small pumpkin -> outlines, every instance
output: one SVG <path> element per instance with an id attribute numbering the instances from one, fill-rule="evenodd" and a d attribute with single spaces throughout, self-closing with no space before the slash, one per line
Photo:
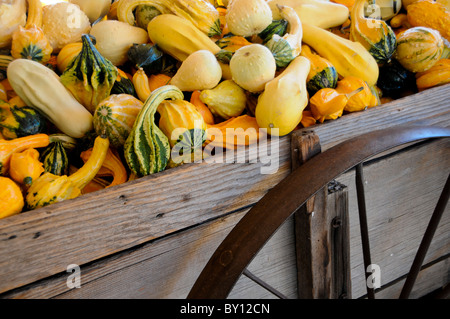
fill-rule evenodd
<path id="1" fill-rule="evenodd" d="M 40 154 L 37 150 L 33 148 L 29 148 L 21 152 L 17 152 L 11 155 L 9 175 L 13 180 L 22 185 L 29 187 L 44 171 L 43 163 L 40 162 L 39 158 Z"/>
<path id="2" fill-rule="evenodd" d="M 2 219 L 14 215 L 19 214 L 22 210 L 25 204 L 21 188 L 9 177 L 0 176 L 0 219 Z"/>
<path id="3" fill-rule="evenodd" d="M 272 12 L 265 0 L 233 0 L 228 5 L 225 17 L 227 25 L 231 33 L 245 37 L 255 35 L 261 32 L 272 23 Z"/>
<path id="4" fill-rule="evenodd" d="M 105 134 L 109 139 L 112 146 L 120 149 L 124 144 L 130 133 L 135 120 L 143 105 L 143 102 L 131 95 L 127 94 L 114 94 L 101 101 L 95 110 L 93 117 L 93 125 L 97 134 Z"/>
<path id="5" fill-rule="evenodd" d="M 21 58 L 28 59 L 44 64 L 50 60 L 51 54 L 53 52 L 53 48 L 41 28 L 40 28 L 35 25 L 26 28 L 19 26 L 18 30 L 14 32 L 12 37 L 11 54 L 15 59 Z"/>
<path id="6" fill-rule="evenodd" d="M 397 48 L 394 56 L 404 68 L 414 73 L 425 71 L 433 66 L 440 58 L 444 49 L 444 42 L 439 32 L 433 29 L 426 27 L 415 27 L 408 29 L 398 35 L 397 42 Z"/>

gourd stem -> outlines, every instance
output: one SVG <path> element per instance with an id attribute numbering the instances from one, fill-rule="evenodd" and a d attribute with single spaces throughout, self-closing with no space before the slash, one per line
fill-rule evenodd
<path id="1" fill-rule="evenodd" d="M 365 88 L 363 87 L 359 87 L 359 88 L 349 93 L 348 93 L 344 95 L 348 98 L 346 99 L 350 99 L 353 96 L 360 92 Z"/>

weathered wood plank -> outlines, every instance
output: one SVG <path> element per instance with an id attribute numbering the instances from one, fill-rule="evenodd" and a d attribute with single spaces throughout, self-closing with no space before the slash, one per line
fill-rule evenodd
<path id="1" fill-rule="evenodd" d="M 331 297 L 331 246 L 329 234 L 329 223 L 327 211 L 327 189 L 323 188 L 303 205 L 294 215 L 295 235 L 295 241 L 297 260 L 297 267 L 298 297 L 301 299 L 327 299 Z M 294 132 L 291 139 L 292 151 L 292 168 L 295 169 L 321 152 L 320 142 L 318 136 L 312 133 L 306 134 L 302 134 L 302 132 Z"/>
<path id="2" fill-rule="evenodd" d="M 280 170 L 274 175 L 259 175 L 261 164 L 198 164 L 186 165 L 92 194 L 37 210 L 0 220 L 0 293 L 65 271 L 67 265 L 73 263 L 82 265 L 146 242 L 223 215 L 253 204 L 290 171 L 290 136 L 280 138 Z M 433 89 L 360 113 L 349 114 L 335 121 L 313 127 L 320 140 L 324 150 L 345 139 L 371 130 L 408 123 L 450 126 L 450 113 L 448 101 L 450 94 L 450 85 Z"/>
<path id="3" fill-rule="evenodd" d="M 364 168 L 369 231 L 371 247 L 372 262 L 380 266 L 382 272 L 381 281 L 382 285 L 402 276 L 408 272 L 422 236 L 449 172 L 450 162 L 450 141 L 441 140 L 423 144 L 397 154 L 393 157 L 384 158 Z M 348 186 L 350 215 L 352 294 L 356 298 L 366 294 L 365 281 L 365 274 L 362 257 L 354 178 L 354 171 L 350 171 L 336 180 Z M 426 263 L 446 255 L 450 252 L 449 234 L 450 230 L 450 207 L 445 212 L 424 263 Z"/>

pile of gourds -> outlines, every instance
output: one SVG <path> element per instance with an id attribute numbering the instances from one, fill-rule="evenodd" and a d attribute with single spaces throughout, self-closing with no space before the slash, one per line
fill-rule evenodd
<path id="1" fill-rule="evenodd" d="M 0 3 L 0 167 L 0 218 L 76 197 L 86 193 L 109 187 L 191 161 L 199 154 L 201 159 L 206 148 L 232 149 L 258 142 L 260 128 L 272 135 L 284 136 L 298 128 L 334 120 L 349 112 L 363 111 L 402 96 L 450 82 L 450 11 L 447 0 L 414 0 L 393 1 L 379 0 L 241 0 L 219 1 L 195 0 L 80 0 L 62 1 L 52 4 L 37 0 L 14 0 Z M 242 136 L 227 138 L 227 129 L 239 129 L 235 133 Z"/>

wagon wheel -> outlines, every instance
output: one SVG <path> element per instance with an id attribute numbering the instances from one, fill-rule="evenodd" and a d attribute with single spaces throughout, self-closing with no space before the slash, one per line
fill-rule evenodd
<path id="1" fill-rule="evenodd" d="M 315 156 L 300 166 L 273 188 L 238 222 L 216 250 L 200 274 L 188 295 L 188 299 L 223 299 L 228 296 L 240 276 L 244 274 L 259 283 L 281 299 L 285 297 L 268 285 L 254 277 L 246 268 L 264 245 L 283 223 L 322 188 L 327 186 L 329 182 L 350 169 L 356 168 L 356 184 L 364 264 L 366 270 L 371 263 L 363 181 L 363 162 L 371 157 L 398 146 L 417 141 L 445 137 L 450 137 L 450 128 L 412 126 L 400 126 L 393 128 L 385 129 L 364 134 L 339 144 Z M 421 267 L 427 251 L 449 198 L 450 192 L 450 176 L 449 176 L 435 208 L 406 279 L 400 298 L 408 298 Z M 374 298 L 374 290 L 368 287 L 367 294 L 368 298 Z"/>

